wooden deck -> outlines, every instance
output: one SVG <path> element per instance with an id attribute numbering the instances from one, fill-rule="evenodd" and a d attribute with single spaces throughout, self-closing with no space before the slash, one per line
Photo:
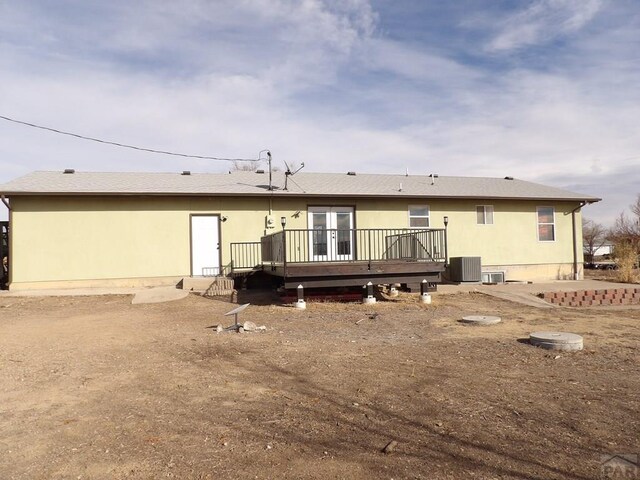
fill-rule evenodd
<path id="1" fill-rule="evenodd" d="M 316 262 L 290 264 L 285 267 L 283 264 L 263 267 L 265 272 L 283 279 L 285 288 L 296 288 L 299 284 L 306 288 L 357 286 L 364 285 L 370 281 L 375 284 L 386 284 L 399 283 L 403 284 L 418 283 L 424 280 L 430 283 L 439 283 L 445 267 L 443 262 L 418 262 L 378 261 L 369 263 L 365 261 L 355 261 L 353 262 L 328 262 L 324 263 Z"/>
<path id="2" fill-rule="evenodd" d="M 264 272 L 282 278 L 285 288 L 296 288 L 299 284 L 306 288 L 360 286 L 370 282 L 377 284 L 415 284 L 425 280 L 431 284 L 441 282 L 446 265 L 446 229 L 353 229 L 349 230 L 288 230 L 261 237 L 261 259 Z"/>

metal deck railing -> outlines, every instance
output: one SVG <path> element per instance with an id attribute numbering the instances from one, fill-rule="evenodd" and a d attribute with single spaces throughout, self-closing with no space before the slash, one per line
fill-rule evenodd
<path id="1" fill-rule="evenodd" d="M 263 236 L 260 241 L 262 263 L 274 265 L 281 264 L 337 262 L 373 262 L 396 261 L 421 262 L 445 262 L 447 257 L 446 229 L 290 229 Z"/>
<path id="2" fill-rule="evenodd" d="M 230 244 L 231 273 L 238 272 L 255 270 L 262 267 L 261 246 L 261 242 L 235 242 Z"/>

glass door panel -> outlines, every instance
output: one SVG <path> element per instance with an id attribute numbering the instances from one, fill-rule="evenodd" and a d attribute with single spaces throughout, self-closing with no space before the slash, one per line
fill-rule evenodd
<path id="1" fill-rule="evenodd" d="M 333 243 L 335 260 L 353 260 L 353 213 L 352 209 L 339 208 L 340 211 L 331 211 L 332 221 L 335 229 Z"/>
<path id="2" fill-rule="evenodd" d="M 310 239 L 311 243 L 310 247 L 311 255 L 313 261 L 320 261 L 327 260 L 328 254 L 328 216 L 327 212 L 317 211 L 313 212 L 310 212 L 310 229 L 312 229 Z"/>

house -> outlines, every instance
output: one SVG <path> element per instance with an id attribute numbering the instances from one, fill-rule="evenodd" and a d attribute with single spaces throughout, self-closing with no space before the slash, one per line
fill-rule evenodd
<path id="1" fill-rule="evenodd" d="M 540 280 L 581 278 L 583 262 L 580 208 L 598 198 L 511 178 L 482 178 L 409 175 L 298 173 L 294 176 L 279 172 L 232 172 L 227 174 L 165 173 L 100 173 L 68 170 L 61 172 L 34 172 L 0 186 L 0 194 L 10 209 L 10 290 L 24 289 L 99 286 L 130 286 L 172 284 L 188 276 L 226 275 L 259 268 L 279 278 L 289 287 L 298 281 L 308 282 L 305 286 L 419 281 L 421 277 L 437 283 L 451 274 L 446 267 L 455 259 L 479 258 L 477 265 L 485 277 L 507 280 Z"/>

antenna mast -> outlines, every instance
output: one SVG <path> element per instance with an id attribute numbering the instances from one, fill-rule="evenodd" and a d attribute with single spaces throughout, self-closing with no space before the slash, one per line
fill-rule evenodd
<path id="1" fill-rule="evenodd" d="M 273 190 L 272 183 L 272 158 L 271 153 L 268 149 L 266 152 L 268 158 L 269 176 L 269 189 L 270 191 Z"/>
<path id="2" fill-rule="evenodd" d="M 288 165 L 286 161 L 284 161 L 286 167 L 285 176 L 285 180 L 284 191 L 288 190 L 288 180 L 289 176 L 292 176 L 304 168 L 305 165 L 303 161 L 300 166 L 296 171 L 292 172 L 289 165 Z"/>

